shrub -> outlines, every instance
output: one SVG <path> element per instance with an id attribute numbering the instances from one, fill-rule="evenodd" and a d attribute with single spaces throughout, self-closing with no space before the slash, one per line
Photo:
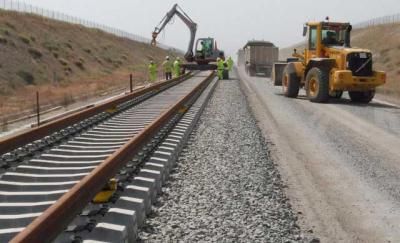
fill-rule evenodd
<path id="1" fill-rule="evenodd" d="M 103 62 L 99 57 L 95 57 L 96 61 L 100 64 L 103 64 Z"/>
<path id="2" fill-rule="evenodd" d="M 65 46 L 72 50 L 73 50 L 73 48 L 71 44 L 69 43 L 65 43 Z"/>
<path id="3" fill-rule="evenodd" d="M 36 42 L 36 38 L 34 36 L 30 36 L 30 39 L 32 42 Z"/>
<path id="4" fill-rule="evenodd" d="M 20 36 L 19 34 L 19 39 L 24 43 L 28 45 L 30 44 L 30 39 L 27 37 L 21 34 Z"/>
<path id="5" fill-rule="evenodd" d="M 1 29 L 1 31 L 4 35 L 9 36 L 10 36 L 10 34 L 9 30 L 5 29 Z"/>
<path id="6" fill-rule="evenodd" d="M 59 49 L 58 45 L 57 43 L 49 42 L 45 42 L 41 45 L 43 45 L 43 47 L 50 51 L 58 51 Z"/>
<path id="7" fill-rule="evenodd" d="M 91 49 L 87 48 L 82 49 L 85 50 L 83 51 L 89 54 L 91 54 L 92 50 L 91 52 Z"/>
<path id="8" fill-rule="evenodd" d="M 35 80 L 33 74 L 30 74 L 32 73 L 25 71 L 21 70 L 17 72 L 17 76 L 18 76 L 25 81 L 26 84 L 33 85 L 35 84 Z"/>
<path id="9" fill-rule="evenodd" d="M 7 44 L 7 42 L 8 42 L 6 38 L 2 36 L 0 36 L 0 44 Z"/>
<path id="10" fill-rule="evenodd" d="M 113 62 L 112 58 L 108 57 L 105 57 L 104 60 L 109 63 L 113 63 Z"/>
<path id="11" fill-rule="evenodd" d="M 35 59 L 40 59 L 42 57 L 42 53 L 40 52 L 41 51 L 34 48 L 29 48 L 28 51 L 31 56 Z"/>
<path id="12" fill-rule="evenodd" d="M 5 24 L 5 25 L 14 30 L 16 30 L 16 27 L 12 24 L 11 23 L 6 21 Z"/>
<path id="13" fill-rule="evenodd" d="M 84 66 L 83 62 L 79 61 L 76 61 L 74 64 L 79 68 L 82 70 L 86 69 L 84 67 Z"/>
<path id="14" fill-rule="evenodd" d="M 66 66 L 70 63 L 65 59 L 63 58 L 60 58 L 58 59 L 61 65 Z"/>

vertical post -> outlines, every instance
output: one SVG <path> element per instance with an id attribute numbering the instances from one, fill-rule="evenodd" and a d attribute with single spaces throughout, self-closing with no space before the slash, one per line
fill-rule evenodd
<path id="1" fill-rule="evenodd" d="M 37 110 L 36 108 L 37 112 L 37 125 L 39 128 L 40 124 L 40 110 L 39 97 L 39 93 L 37 90 L 36 95 L 36 104 L 37 108 L 36 106 Z"/>
<path id="2" fill-rule="evenodd" d="M 133 76 L 134 75 L 130 74 L 130 93 L 134 92 L 133 91 Z"/>

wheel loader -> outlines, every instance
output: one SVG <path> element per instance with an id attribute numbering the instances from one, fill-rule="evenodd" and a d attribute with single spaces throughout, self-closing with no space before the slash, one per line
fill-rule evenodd
<path id="1" fill-rule="evenodd" d="M 303 32 L 303 36 L 307 36 L 307 46 L 302 54 L 297 53 L 295 48 L 293 55 L 284 67 L 272 71 L 277 74 L 273 76 L 282 80 L 274 80 L 274 85 L 282 85 L 285 97 L 295 98 L 298 96 L 300 88 L 304 88 L 308 99 L 312 102 L 322 103 L 327 102 L 332 98 L 341 98 L 344 91 L 348 91 L 350 97 L 353 102 L 368 103 L 373 99 L 376 87 L 384 84 L 386 80 L 386 72 L 373 70 L 373 62 L 371 50 L 350 47 L 350 35 L 352 28 L 351 23 L 326 22 L 309 22 L 304 25 Z"/>

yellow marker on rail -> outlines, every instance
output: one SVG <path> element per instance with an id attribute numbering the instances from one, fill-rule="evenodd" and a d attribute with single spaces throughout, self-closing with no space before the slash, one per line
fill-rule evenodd
<path id="1" fill-rule="evenodd" d="M 114 178 L 112 178 L 102 190 L 98 193 L 96 195 L 93 200 L 93 203 L 105 203 L 109 201 L 110 199 L 114 194 L 117 189 L 117 180 Z"/>

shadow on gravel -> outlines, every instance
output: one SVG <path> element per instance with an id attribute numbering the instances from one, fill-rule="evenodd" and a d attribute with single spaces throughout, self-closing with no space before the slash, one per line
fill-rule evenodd
<path id="1" fill-rule="evenodd" d="M 298 95 L 298 97 L 294 99 L 307 100 L 307 97 L 304 95 Z M 283 93 L 281 92 L 277 92 L 279 93 L 275 93 L 275 95 L 285 97 Z"/>

